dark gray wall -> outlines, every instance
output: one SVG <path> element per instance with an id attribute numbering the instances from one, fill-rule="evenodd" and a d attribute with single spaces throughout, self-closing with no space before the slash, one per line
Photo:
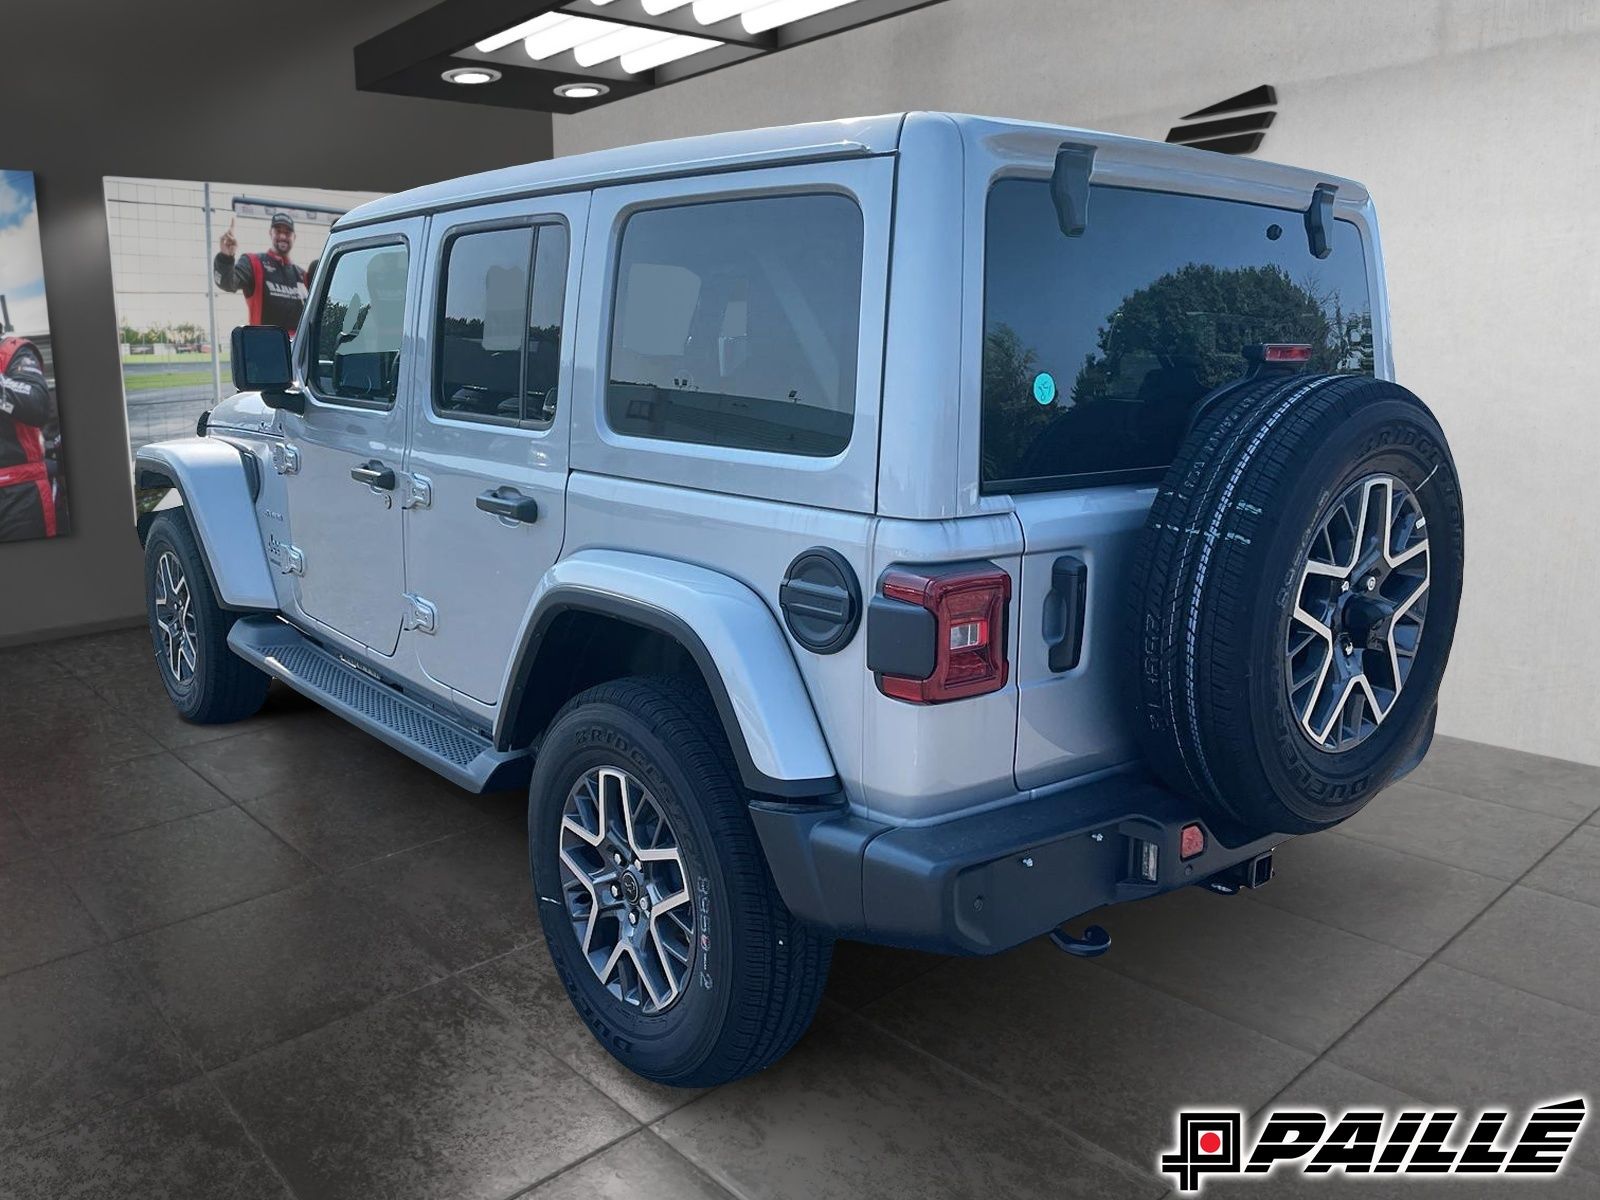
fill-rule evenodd
<path id="1" fill-rule="evenodd" d="M 143 611 L 140 553 L 135 536 L 102 176 L 118 175 L 388 191 L 492 167 L 550 157 L 550 118 L 487 107 L 357 93 L 350 52 L 358 42 L 430 5 L 431 0 L 166 0 L 126 5 L 97 0 L 45 0 L 5 5 L 5 67 L 0 72 L 0 167 L 35 171 L 73 532 L 61 540 L 0 544 L 0 644 L 134 621 Z"/>

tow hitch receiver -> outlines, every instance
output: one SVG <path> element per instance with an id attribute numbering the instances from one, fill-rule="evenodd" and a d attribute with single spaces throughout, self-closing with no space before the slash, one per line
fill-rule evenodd
<path id="1" fill-rule="evenodd" d="M 1265 886 L 1274 876 L 1273 853 L 1269 851 L 1237 864 L 1204 881 L 1207 888 L 1220 894 L 1234 895 L 1242 888 L 1254 889 Z"/>
<path id="2" fill-rule="evenodd" d="M 1049 934 L 1050 939 L 1056 947 L 1069 954 L 1080 957 L 1091 958 L 1101 956 L 1111 947 L 1111 937 L 1103 927 L 1094 924 L 1086 929 L 1081 937 L 1068 933 L 1064 927 L 1058 927 Z"/>

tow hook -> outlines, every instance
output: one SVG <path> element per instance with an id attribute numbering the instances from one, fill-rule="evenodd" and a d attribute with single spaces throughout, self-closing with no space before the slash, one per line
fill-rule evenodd
<path id="1" fill-rule="evenodd" d="M 1273 852 L 1269 851 L 1251 859 L 1237 864 L 1204 881 L 1206 887 L 1216 893 L 1226 895 L 1236 894 L 1241 888 L 1253 889 L 1265 886 L 1274 877 Z"/>
<path id="2" fill-rule="evenodd" d="M 1049 938 L 1056 947 L 1067 953 L 1078 957 L 1093 958 L 1102 955 L 1111 947 L 1111 937 L 1103 927 L 1094 924 L 1086 929 L 1081 937 L 1070 934 L 1063 926 L 1049 933 Z"/>

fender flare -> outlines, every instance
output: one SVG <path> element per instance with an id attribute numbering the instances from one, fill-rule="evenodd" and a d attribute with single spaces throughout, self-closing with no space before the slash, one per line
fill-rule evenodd
<path id="1" fill-rule="evenodd" d="M 138 449 L 134 474 L 135 488 L 168 485 L 177 490 L 205 557 L 212 584 L 221 604 L 228 609 L 277 611 L 278 601 L 254 506 L 260 483 L 259 466 L 247 450 L 221 439 L 192 437 L 162 441 Z M 147 530 L 148 517 L 138 519 L 141 542 Z M 256 467 L 254 476 L 245 462 L 247 454 Z"/>
<path id="2" fill-rule="evenodd" d="M 645 554 L 604 550 L 583 550 L 559 562 L 547 572 L 535 592 L 503 690 L 494 738 L 501 749 L 527 687 L 543 640 L 557 617 L 568 611 L 594 612 L 659 632 L 677 641 L 693 657 L 709 688 L 747 789 L 795 800 L 838 795 L 840 781 L 794 657 L 770 609 L 751 588 L 727 575 L 701 566 Z"/>

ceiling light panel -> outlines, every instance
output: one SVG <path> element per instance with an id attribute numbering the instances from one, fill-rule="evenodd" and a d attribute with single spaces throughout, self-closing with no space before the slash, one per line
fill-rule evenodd
<path id="1" fill-rule="evenodd" d="M 926 7 L 943 0 L 446 0 L 355 47 L 357 86 L 362 90 L 557 112 L 576 112 L 720 69 L 742 64 L 757 71 L 756 61 L 766 55 Z M 494 77 L 478 86 L 455 86 L 456 72 L 477 69 Z M 584 83 L 597 85 L 585 95 Z"/>

